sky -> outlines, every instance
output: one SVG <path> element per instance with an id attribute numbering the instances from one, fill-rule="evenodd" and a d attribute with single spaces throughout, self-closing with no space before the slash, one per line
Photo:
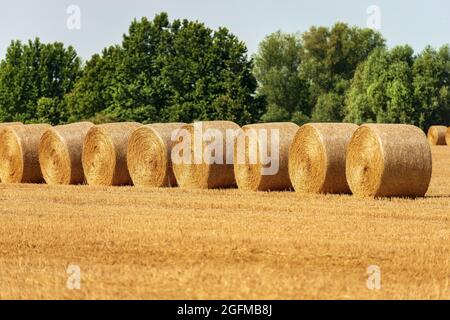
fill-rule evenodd
<path id="1" fill-rule="evenodd" d="M 12 40 L 19 39 L 25 41 L 39 36 L 43 42 L 59 41 L 74 47 L 82 58 L 86 59 L 110 45 L 120 43 L 132 20 L 146 16 L 150 18 L 162 11 L 168 12 L 170 19 L 183 18 L 204 22 L 208 27 L 215 28 L 224 26 L 246 43 L 250 54 L 257 52 L 259 42 L 267 35 L 278 30 L 286 32 L 304 32 L 314 25 L 330 26 L 339 21 L 362 27 L 371 26 L 380 30 L 390 47 L 400 44 L 409 44 L 418 52 L 428 45 L 437 47 L 450 42 L 450 1 L 446 0 L 409 1 L 405 0 L 308 0 L 239 0 L 67 0 L 2 0 L 0 6 L 0 58 L 4 57 L 6 49 Z"/>

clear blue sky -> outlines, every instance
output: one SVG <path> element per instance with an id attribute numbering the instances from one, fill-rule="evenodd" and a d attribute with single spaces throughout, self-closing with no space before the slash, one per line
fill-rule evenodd
<path id="1" fill-rule="evenodd" d="M 259 42 L 268 34 L 280 29 L 286 32 L 306 31 L 311 25 L 322 25 L 329 26 L 338 21 L 342 21 L 354 25 L 365 27 L 368 19 L 367 8 L 372 5 L 377 5 L 381 10 L 381 31 L 387 40 L 389 46 L 408 43 L 417 51 L 422 50 L 427 45 L 440 46 L 450 42 L 450 1 L 444 0 L 411 1 L 403 0 L 339 0 L 277 0 L 146 0 L 3 0 L 0 7 L 0 57 L 3 58 L 7 47 L 12 39 L 26 40 L 38 36 L 44 41 L 59 41 L 73 45 L 81 56 L 86 59 L 106 46 L 120 42 L 122 34 L 126 32 L 132 19 L 144 16 L 152 17 L 162 11 L 168 12 L 170 18 L 182 18 L 195 19 L 203 22 L 210 27 L 226 26 L 247 44 L 250 53 L 256 52 Z M 69 15 L 66 11 L 69 5 L 77 5 L 81 12 L 81 30 L 69 30 L 66 25 Z"/>

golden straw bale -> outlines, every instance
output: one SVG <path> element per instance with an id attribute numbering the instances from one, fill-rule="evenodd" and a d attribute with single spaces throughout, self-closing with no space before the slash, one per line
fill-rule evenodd
<path id="1" fill-rule="evenodd" d="M 140 127 L 133 132 L 128 143 L 127 159 L 128 167 L 133 183 L 137 186 L 160 187 L 169 187 L 178 186 L 174 176 L 172 167 L 171 154 L 174 143 L 172 140 L 172 134 L 175 138 L 177 132 L 185 123 L 165 123 L 163 124 L 151 124 Z"/>
<path id="2" fill-rule="evenodd" d="M 192 124 L 188 124 L 182 127 L 179 132 L 181 134 L 172 154 L 173 169 L 178 185 L 183 188 L 196 189 L 204 189 L 227 188 L 236 186 L 233 168 L 233 160 L 234 136 L 240 127 L 232 121 L 205 121 Z M 183 158 L 183 161 L 174 161 L 174 153 Z M 180 145 L 189 147 L 187 148 L 181 148 L 181 152 L 177 152 Z M 215 132 L 216 138 L 211 137 Z"/>
<path id="3" fill-rule="evenodd" d="M 235 141 L 234 156 L 234 170 L 237 184 L 239 188 L 243 190 L 260 191 L 275 191 L 292 189 L 292 185 L 289 178 L 288 167 L 289 150 L 295 135 L 299 128 L 295 123 L 286 122 L 282 123 L 269 123 L 246 125 L 240 130 Z"/>
<path id="4" fill-rule="evenodd" d="M 18 125 L 23 125 L 23 123 L 21 122 L 7 122 L 3 123 L 0 123 L 0 129 L 7 126 Z"/>
<path id="5" fill-rule="evenodd" d="M 39 164 L 39 142 L 44 132 L 52 126 L 45 124 L 38 124 L 22 125 L 21 124 L 3 127 L 0 131 L 0 178 L 3 183 L 39 183 L 44 182 Z"/>
<path id="6" fill-rule="evenodd" d="M 110 123 L 93 126 L 88 132 L 84 142 L 82 156 L 82 163 L 86 180 L 89 185 L 106 186 L 130 185 L 132 183 L 127 166 L 127 145 L 129 138 L 134 130 L 141 126 L 141 124 L 132 122 L 124 122 L 122 123 Z"/>
<path id="7" fill-rule="evenodd" d="M 447 130 L 448 128 L 444 126 L 431 126 L 428 131 L 428 135 L 427 136 L 428 140 L 431 145 L 446 145 L 446 136 Z"/>
<path id="8" fill-rule="evenodd" d="M 47 184 L 54 185 L 80 184 L 84 182 L 84 175 L 81 158 L 82 158 L 83 143 L 88 130 L 94 125 L 89 122 L 82 122 L 56 126 L 47 130 L 41 137 L 39 148 L 39 160 L 42 173 Z"/>
<path id="9" fill-rule="evenodd" d="M 449 127 L 446 132 L 446 138 L 445 136 L 446 142 L 446 144 L 450 146 L 450 127 Z"/>
<path id="10" fill-rule="evenodd" d="M 347 145 L 358 126 L 354 124 L 342 123 L 312 123 L 302 126 L 298 131 L 290 148 L 289 159 L 289 175 L 295 190 L 302 193 L 350 193 L 345 174 L 346 163 L 345 158 Z"/>
<path id="11" fill-rule="evenodd" d="M 421 197 L 425 195 L 429 186 L 432 170 L 432 164 L 431 149 L 426 137 L 422 130 L 412 125 L 390 124 L 367 124 L 360 127 L 352 137 L 347 150 L 346 174 L 350 188 L 355 195 L 361 197 Z"/>

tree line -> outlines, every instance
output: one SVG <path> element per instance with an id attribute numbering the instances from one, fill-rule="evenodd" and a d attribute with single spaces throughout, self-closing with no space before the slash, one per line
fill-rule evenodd
<path id="1" fill-rule="evenodd" d="M 245 44 L 225 28 L 213 30 L 198 21 L 178 20 L 170 21 L 167 13 L 160 13 L 151 20 L 145 18 L 133 21 L 120 44 L 106 48 L 83 63 L 73 47 L 58 43 L 44 44 L 38 39 L 26 42 L 12 41 L 0 66 L 0 122 L 21 121 L 25 123 L 46 122 L 54 125 L 85 120 L 97 123 L 118 121 L 157 122 L 190 122 L 198 120 L 232 120 L 241 125 L 256 122 L 291 121 L 297 123 L 342 121 L 358 123 L 375 122 L 415 124 L 425 129 L 432 124 L 450 124 L 450 50 L 447 45 L 437 50 L 429 47 L 417 55 L 410 46 L 399 46 L 389 49 L 380 33 L 339 23 L 331 27 L 312 27 L 304 33 L 288 34 L 279 31 L 267 36 L 259 45 L 259 51 L 249 58 Z"/>

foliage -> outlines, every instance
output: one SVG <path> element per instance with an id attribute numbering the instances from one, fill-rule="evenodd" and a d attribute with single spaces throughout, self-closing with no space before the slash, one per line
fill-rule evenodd
<path id="1" fill-rule="evenodd" d="M 411 123 L 426 129 L 433 124 L 450 124 L 450 49 L 447 45 L 439 49 L 428 47 L 416 56 L 410 46 L 401 46 L 387 49 L 383 38 L 378 32 L 337 23 L 330 28 L 313 26 L 303 34 L 286 34 L 279 31 L 267 36 L 260 44 L 258 52 L 253 59 L 248 59 L 246 45 L 225 28 L 211 29 L 198 21 L 180 20 L 170 21 L 166 13 L 160 13 L 151 20 L 144 18 L 132 22 L 120 45 L 112 46 L 93 56 L 83 66 L 74 49 L 59 43 L 44 44 L 38 39 L 24 43 L 13 40 L 7 51 L 5 59 L 0 62 L 0 121 L 45 122 L 53 124 L 89 120 L 97 123 L 118 121 L 159 122 L 190 122 L 198 120 L 231 120 L 241 124 L 264 122 L 292 121 L 300 125 L 310 121 L 321 122 L 348 121 L 358 123 L 370 122 Z"/>
<path id="2" fill-rule="evenodd" d="M 202 23 L 185 20 L 175 20 L 170 23 L 167 14 L 163 13 L 156 16 L 153 21 L 144 18 L 131 24 L 128 34 L 124 35 L 122 44 L 104 51 L 102 56 L 95 55 L 87 64 L 83 75 L 69 99 L 72 121 L 95 116 L 99 112 L 115 120 L 139 121 L 143 123 L 165 121 L 183 121 L 227 119 L 241 124 L 257 121 L 265 107 L 261 100 L 254 97 L 257 83 L 252 73 L 253 62 L 247 58 L 246 46 L 224 28 L 214 31 L 206 27 Z"/>
<path id="3" fill-rule="evenodd" d="M 10 121 L 36 122 L 46 119 L 54 123 L 67 121 L 67 111 L 65 105 L 62 101 L 65 94 L 71 91 L 75 82 L 81 73 L 81 63 L 75 51 L 72 47 L 65 48 L 62 43 L 42 44 L 38 38 L 25 44 L 19 41 L 13 41 L 7 50 L 6 57 L 0 64 L 0 122 Z M 44 110 L 47 106 L 50 110 Z"/>
<path id="4" fill-rule="evenodd" d="M 379 50 L 373 53 L 364 64 L 359 67 L 347 96 L 346 120 L 358 123 L 369 122 L 400 123 L 407 123 L 416 125 L 425 129 L 436 123 L 449 123 L 450 100 L 449 92 L 450 52 L 448 47 L 444 47 L 437 51 L 427 47 L 420 55 L 416 56 L 410 46 L 399 46 L 389 50 Z"/>
<path id="5" fill-rule="evenodd" d="M 311 117 L 317 121 L 341 121 L 343 116 L 344 102 L 343 98 L 358 65 L 366 59 L 373 50 L 384 47 L 384 40 L 379 33 L 369 29 L 362 29 L 337 22 L 332 28 L 320 27 L 313 27 L 302 35 L 294 34 L 284 34 L 279 31 L 266 37 L 260 45 L 258 53 L 255 58 L 255 75 L 260 85 L 258 92 L 266 96 L 271 106 L 262 120 L 269 120 L 278 119 L 282 108 L 289 115 L 288 119 L 292 118 L 294 113 L 301 113 L 304 120 Z"/>

